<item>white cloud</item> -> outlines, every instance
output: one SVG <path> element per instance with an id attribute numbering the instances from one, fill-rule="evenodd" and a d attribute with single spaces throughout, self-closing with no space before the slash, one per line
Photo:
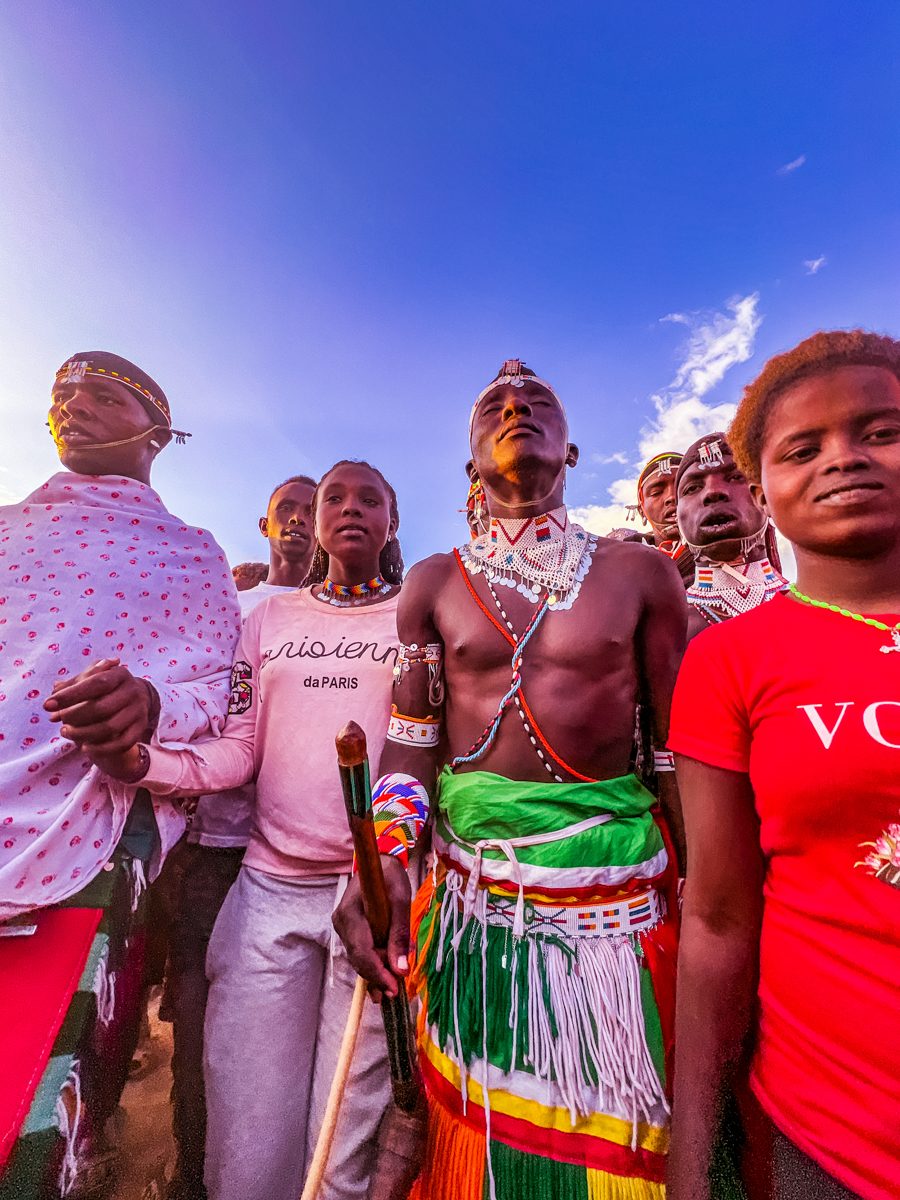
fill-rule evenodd
<path id="1" fill-rule="evenodd" d="M 612 463 L 617 463 L 621 465 L 626 465 L 628 461 L 628 457 L 625 451 L 619 451 L 607 456 L 597 455 L 593 456 L 595 462 L 601 465 L 608 465 Z"/>
<path id="2" fill-rule="evenodd" d="M 632 473 L 612 484 L 608 490 L 614 503 L 610 505 L 591 505 L 572 510 L 574 518 L 591 530 L 601 533 L 625 524 L 627 517 L 626 505 L 635 504 L 638 474 L 643 463 L 655 455 L 668 450 L 681 452 L 704 434 L 727 427 L 734 415 L 735 404 L 708 404 L 704 396 L 719 383 L 731 367 L 747 360 L 752 356 L 756 333 L 763 318 L 757 312 L 759 293 L 736 297 L 727 303 L 727 313 L 672 313 L 660 319 L 685 325 L 690 331 L 684 350 L 683 360 L 670 385 L 652 397 L 658 418 L 642 429 Z"/>
<path id="3" fill-rule="evenodd" d="M 804 260 L 803 265 L 807 268 L 806 275 L 815 275 L 822 266 L 827 264 L 827 258 L 823 255 L 816 260 Z"/>
<path id="4" fill-rule="evenodd" d="M 801 167 L 806 161 L 806 155 L 800 155 L 799 157 L 791 162 L 784 165 L 777 169 L 776 174 L 781 175 L 785 175 L 791 173 Z"/>

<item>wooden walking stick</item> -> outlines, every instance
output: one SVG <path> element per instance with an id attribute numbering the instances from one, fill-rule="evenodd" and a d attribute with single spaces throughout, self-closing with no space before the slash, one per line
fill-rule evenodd
<path id="1" fill-rule="evenodd" d="M 393 1104 L 384 1117 L 379 1135 L 379 1150 L 368 1193 L 368 1200 L 405 1200 L 421 1168 L 427 1127 L 427 1107 L 423 1083 L 417 1061 L 405 982 L 401 979 L 396 997 L 383 996 L 381 1004 L 389 1057 Z M 340 774 L 366 911 L 376 948 L 383 949 L 387 946 L 391 920 L 391 906 L 380 859 L 372 814 L 371 786 L 365 733 L 357 723 L 351 721 L 336 737 Z"/>
<path id="2" fill-rule="evenodd" d="M 322 1125 L 300 1200 L 315 1200 L 323 1179 L 335 1133 L 342 1099 L 348 1076 L 356 1043 L 367 992 L 366 982 L 358 976 L 340 1049 L 335 1073 L 329 1093 Z"/>

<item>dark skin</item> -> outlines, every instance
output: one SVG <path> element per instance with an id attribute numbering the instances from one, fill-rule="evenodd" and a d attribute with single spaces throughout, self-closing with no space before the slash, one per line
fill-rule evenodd
<path id="1" fill-rule="evenodd" d="M 544 734 L 558 755 L 582 774 L 597 779 L 617 778 L 628 772 L 634 727 L 634 706 L 638 701 L 651 706 L 655 744 L 665 746 L 671 696 L 684 644 L 686 606 L 679 572 L 667 558 L 640 545 L 601 539 L 575 605 L 569 610 L 548 613 L 529 643 L 522 670 L 524 694 Z M 511 647 L 470 596 L 453 555 L 439 553 L 409 571 L 398 613 L 399 638 L 406 644 L 442 643 L 444 652 L 446 747 L 427 749 L 386 742 L 379 770 L 411 774 L 432 791 L 442 763 L 467 751 L 496 713 L 498 702 L 509 686 Z M 472 433 L 473 462 L 483 482 L 492 516 L 524 519 L 561 506 L 566 470 L 577 462 L 577 448 L 568 442 L 565 418 L 556 399 L 539 386 L 527 384 L 521 389 L 505 384 L 481 400 Z M 398 975 L 406 974 L 409 945 L 409 882 L 396 860 L 382 856 L 394 914 L 386 957 L 375 951 L 356 879 L 352 881 L 333 919 L 355 969 L 375 987 L 396 995 Z M 514 710 L 504 715 L 495 743 L 480 759 L 460 770 L 485 770 L 523 781 L 546 781 L 547 772 Z M 427 670 L 420 666 L 404 673 L 393 697 L 400 713 L 422 717 L 431 713 Z M 501 588 L 501 603 L 519 636 L 535 613 L 534 605 L 512 589 Z M 681 822 L 673 776 L 662 776 L 661 799 L 676 840 L 680 840 Z M 468 575 L 481 600 L 492 612 L 497 610 L 482 575 Z M 575 777 L 557 764 L 556 773 L 570 783 Z"/>
<path id="2" fill-rule="evenodd" d="M 156 424 L 133 389 L 117 381 L 94 375 L 86 375 L 83 381 L 55 385 L 53 389 L 49 423 L 63 467 L 75 473 L 89 475 L 120 475 L 149 485 L 151 467 L 156 456 L 171 440 L 171 430 L 152 427 Z M 143 433 L 143 437 L 115 447 L 105 447 L 101 444 L 126 440 Z"/>
<path id="3" fill-rule="evenodd" d="M 846 367 L 811 377 L 788 389 L 775 403 L 768 417 L 762 453 L 760 481 L 751 485 L 755 499 L 793 545 L 798 569 L 797 589 L 806 595 L 866 615 L 900 612 L 900 383 L 889 370 L 871 367 Z M 708 1200 L 708 1168 L 721 1105 L 751 1035 L 758 975 L 765 867 L 749 775 L 721 769 L 675 755 L 690 854 L 679 955 L 676 1025 L 676 1088 L 668 1187 L 668 1200 Z"/>
<path id="4" fill-rule="evenodd" d="M 275 586 L 299 587 L 308 571 L 314 550 L 311 507 L 315 490 L 312 485 L 300 482 L 291 482 L 279 487 L 270 499 L 266 516 L 259 519 L 259 531 L 268 540 L 270 552 L 270 565 L 266 582 Z"/>
<path id="5" fill-rule="evenodd" d="M 329 556 L 328 577 L 335 583 L 351 586 L 365 582 L 378 575 L 380 556 L 385 544 L 396 536 L 398 522 L 391 514 L 390 498 L 379 476 L 363 464 L 344 464 L 331 471 L 319 484 L 316 517 L 317 538 Z M 396 594 L 396 584 L 390 592 L 364 598 L 363 607 L 377 604 Z M 313 594 L 321 593 L 322 585 L 315 585 Z"/>
<path id="6" fill-rule="evenodd" d="M 149 485 L 151 466 L 157 454 L 171 441 L 171 431 L 158 428 L 133 390 L 114 380 L 88 374 L 83 381 L 55 385 L 48 421 L 64 468 L 83 475 L 117 475 Z M 53 694 L 42 704 L 53 722 L 61 723 L 61 735 L 75 742 L 87 752 L 114 753 L 151 732 L 151 713 L 158 710 L 156 693 L 148 681 L 135 677 L 115 659 L 102 659 L 71 679 L 54 685 Z M 121 446 L 106 446 L 102 444 L 135 438 Z"/>
<path id="7" fill-rule="evenodd" d="M 691 464 L 682 474 L 678 489 L 678 524 L 685 541 L 703 548 L 704 555 L 714 562 L 733 563 L 740 554 L 740 540 L 757 532 L 765 518 L 754 500 L 748 481 L 728 454 L 722 462 L 705 469 L 698 463 Z M 710 625 L 707 620 L 693 607 L 689 607 L 688 641 Z M 752 562 L 765 558 L 765 547 L 759 544 L 741 561 Z M 722 617 L 729 618 L 731 613 L 721 608 Z"/>
<path id="8" fill-rule="evenodd" d="M 651 525 L 654 542 L 657 546 L 680 538 L 676 520 L 675 469 L 667 475 L 655 471 L 641 487 L 641 511 Z"/>
<path id="9" fill-rule="evenodd" d="M 334 582 L 351 585 L 365 582 L 378 574 L 380 554 L 387 540 L 396 535 L 397 523 L 390 511 L 390 498 L 379 476 L 363 465 L 347 464 L 337 468 L 324 478 L 318 488 L 316 531 L 318 540 L 329 555 L 329 576 Z M 103 747 L 88 745 L 86 751 L 94 763 L 109 776 L 127 778 L 138 768 L 140 759 L 138 744 L 144 739 L 139 735 L 110 753 Z M 396 594 L 395 586 L 391 591 L 362 599 L 362 606 L 373 606 Z M 315 585 L 313 594 L 321 593 L 322 585 Z"/>

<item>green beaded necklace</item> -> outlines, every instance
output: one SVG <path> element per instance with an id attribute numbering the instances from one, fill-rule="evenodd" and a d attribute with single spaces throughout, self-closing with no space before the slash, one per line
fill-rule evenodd
<path id="1" fill-rule="evenodd" d="M 883 632 L 887 632 L 891 634 L 893 644 L 879 646 L 881 653 L 900 652 L 900 621 L 893 627 L 889 627 L 885 623 L 825 602 L 813 599 L 799 592 L 795 585 L 791 584 L 788 590 L 796 598 L 802 602 L 811 606 L 828 610 L 873 627 Z"/>

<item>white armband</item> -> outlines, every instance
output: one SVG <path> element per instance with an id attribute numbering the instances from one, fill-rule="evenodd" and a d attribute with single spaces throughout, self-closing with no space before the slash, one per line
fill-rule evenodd
<path id="1" fill-rule="evenodd" d="M 674 753 L 667 751 L 654 751 L 654 769 L 657 773 L 672 772 L 675 770 Z"/>
<path id="2" fill-rule="evenodd" d="M 413 745 L 421 747 L 433 747 L 439 743 L 441 718 L 432 716 L 421 718 L 409 717 L 398 713 L 393 704 L 387 737 L 390 741 L 406 745 Z"/>

